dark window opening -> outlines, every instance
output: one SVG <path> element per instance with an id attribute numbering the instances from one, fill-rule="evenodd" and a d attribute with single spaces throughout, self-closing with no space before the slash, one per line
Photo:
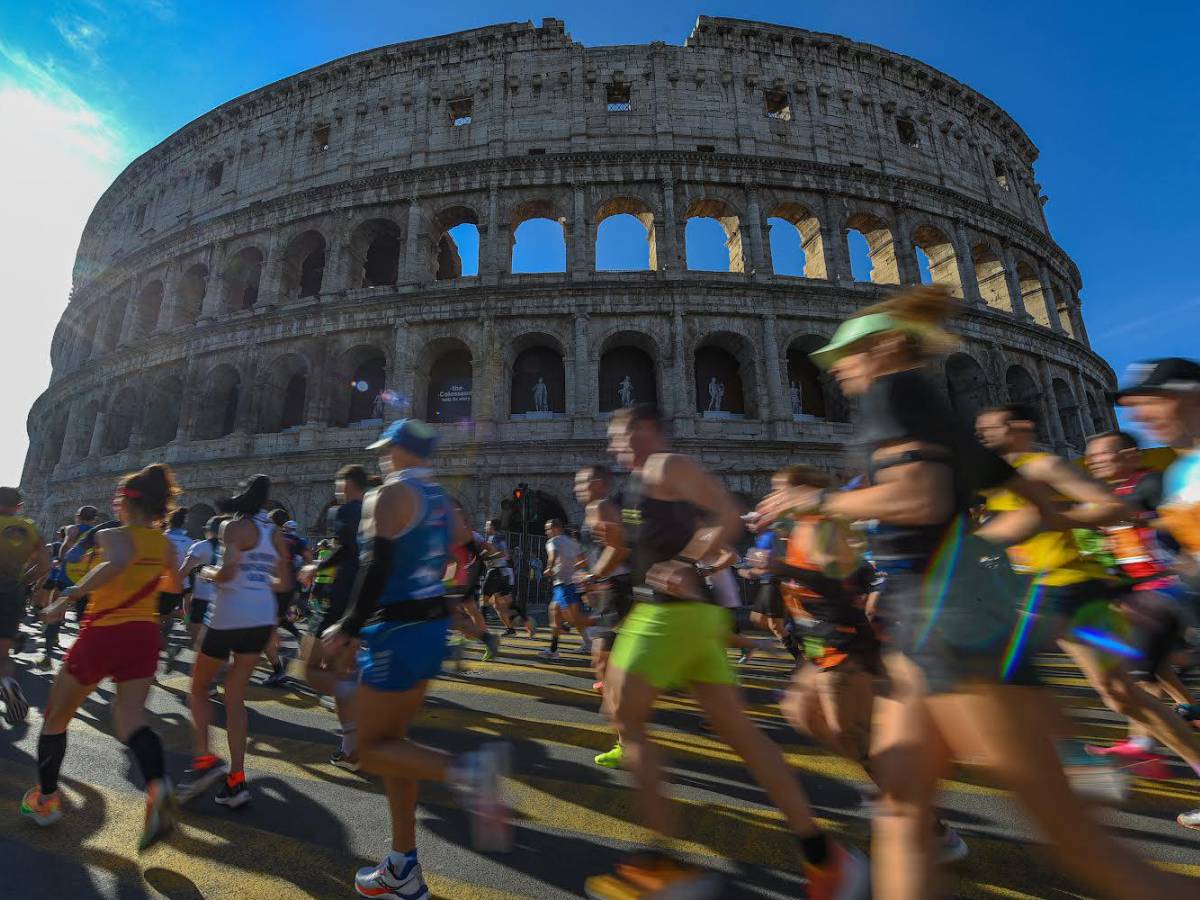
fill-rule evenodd
<path id="1" fill-rule="evenodd" d="M 545 155 L 546 151 L 544 148 L 530 148 L 528 151 L 528 155 Z"/>
<path id="2" fill-rule="evenodd" d="M 512 372 L 510 407 L 511 414 L 534 417 L 565 413 L 565 372 L 561 356 L 553 349 L 546 347 L 533 347 L 522 352 L 514 362 Z"/>
<path id="3" fill-rule="evenodd" d="M 905 145 L 915 148 L 919 146 L 919 142 L 915 125 L 911 120 L 904 118 L 896 118 L 896 124 L 897 132 L 900 142 Z"/>
<path id="4" fill-rule="evenodd" d="M 713 416 L 728 415 L 742 416 L 747 413 L 739 360 L 734 355 L 719 347 L 706 345 L 695 352 L 694 366 L 697 412 Z"/>
<path id="5" fill-rule="evenodd" d="M 143 225 L 145 220 L 147 209 L 146 204 L 142 204 L 137 207 L 134 219 L 134 225 L 135 229 L 140 229 Z"/>
<path id="6" fill-rule="evenodd" d="M 787 355 L 788 394 L 791 412 L 794 418 L 806 416 L 822 419 L 828 418 L 824 380 L 821 372 L 813 362 L 806 351 L 797 348 L 789 351 Z"/>
<path id="7" fill-rule="evenodd" d="M 230 388 L 226 396 L 224 407 L 222 413 L 221 428 L 217 437 L 223 437 L 231 434 L 235 431 L 240 393 L 240 385 L 235 383 Z"/>
<path id="8" fill-rule="evenodd" d="M 457 127 L 471 124 L 472 120 L 473 102 L 472 98 L 459 98 L 461 99 L 451 100 L 448 105 L 450 119 L 453 126 Z"/>
<path id="9" fill-rule="evenodd" d="M 790 121 L 792 117 L 789 95 L 784 91 L 768 90 L 765 94 L 765 107 L 768 118 L 783 121 Z"/>
<path id="10" fill-rule="evenodd" d="M 328 150 L 330 142 L 331 129 L 327 124 L 314 129 L 312 133 L 312 145 L 315 151 L 322 152 Z"/>
<path id="11" fill-rule="evenodd" d="M 469 421 L 471 417 L 472 389 L 472 363 L 470 353 L 462 349 L 449 352 L 437 360 L 431 368 L 426 407 L 428 421 L 438 423 L 451 423 Z"/>
<path id="12" fill-rule="evenodd" d="M 1009 183 L 1006 169 L 1003 163 L 997 160 L 993 162 L 993 170 L 996 182 L 1000 188 L 1006 191 L 1009 190 Z"/>
<path id="13" fill-rule="evenodd" d="M 209 166 L 206 173 L 206 184 L 208 190 L 212 190 L 220 186 L 223 178 L 223 172 L 224 164 L 221 160 Z"/>
<path id="14" fill-rule="evenodd" d="M 306 376 L 302 374 L 294 374 L 289 380 L 286 387 L 281 418 L 281 428 L 284 429 L 301 426 L 304 422 L 304 414 L 306 398 L 307 380 Z"/>
<path id="15" fill-rule="evenodd" d="M 702 153 L 715 153 L 716 149 L 714 145 L 700 144 L 696 145 L 697 152 Z"/>
<path id="16" fill-rule="evenodd" d="M 606 104 L 608 112 L 631 112 L 631 86 L 623 83 L 613 83 L 606 86 Z"/>
<path id="17" fill-rule="evenodd" d="M 380 234 L 373 240 L 368 248 L 364 264 L 364 286 L 371 287 L 393 285 L 397 282 L 400 247 L 399 234 L 392 232 L 385 232 Z"/>
<path id="18" fill-rule="evenodd" d="M 603 413 L 642 403 L 657 403 L 656 377 L 653 360 L 647 353 L 637 347 L 623 346 L 608 350 L 601 358 L 599 373 L 599 411 Z"/>
<path id="19" fill-rule="evenodd" d="M 325 265 L 325 249 L 322 247 L 309 253 L 302 262 L 301 267 L 299 290 L 299 297 L 317 296 L 321 290 Z"/>
<path id="20" fill-rule="evenodd" d="M 351 397 L 349 407 L 348 422 L 352 423 L 383 418 L 382 400 L 381 395 L 384 389 L 386 360 L 381 356 L 367 360 L 356 369 L 351 382 Z"/>

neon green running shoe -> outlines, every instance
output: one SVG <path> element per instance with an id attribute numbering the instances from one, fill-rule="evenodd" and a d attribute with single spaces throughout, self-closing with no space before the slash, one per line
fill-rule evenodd
<path id="1" fill-rule="evenodd" d="M 598 765 L 608 768 L 621 768 L 624 753 L 622 744 L 618 742 L 613 748 L 608 751 L 599 754 L 594 757 L 594 762 Z"/>

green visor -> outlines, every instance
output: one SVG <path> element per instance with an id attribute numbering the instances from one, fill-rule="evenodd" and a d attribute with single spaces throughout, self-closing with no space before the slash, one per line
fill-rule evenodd
<path id="1" fill-rule="evenodd" d="M 827 370 L 839 359 L 846 355 L 850 347 L 868 337 L 895 331 L 906 330 L 903 324 L 885 311 L 852 318 L 845 321 L 839 326 L 829 343 L 811 353 L 810 357 L 821 368 Z"/>

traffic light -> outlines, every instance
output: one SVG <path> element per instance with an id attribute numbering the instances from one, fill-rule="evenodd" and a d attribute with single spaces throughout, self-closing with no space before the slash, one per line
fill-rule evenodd
<path id="1" fill-rule="evenodd" d="M 525 495 L 526 485 L 522 482 L 512 492 L 513 499 L 518 502 L 522 501 Z"/>

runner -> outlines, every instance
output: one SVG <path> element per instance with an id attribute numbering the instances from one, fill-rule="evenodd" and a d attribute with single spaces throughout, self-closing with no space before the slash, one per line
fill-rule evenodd
<path id="1" fill-rule="evenodd" d="M 179 800 L 184 803 L 202 794 L 225 773 L 224 782 L 214 802 L 233 809 L 251 801 L 243 768 L 248 728 L 245 695 L 252 671 L 274 635 L 278 619 L 276 592 L 288 590 L 292 582 L 291 564 L 283 538 L 263 509 L 270 495 L 270 478 L 259 473 L 243 484 L 240 493 L 225 504 L 233 517 L 221 526 L 219 563 L 199 569 L 199 576 L 213 581 L 216 591 L 209 605 L 193 670 L 190 700 L 193 729 L 193 762 L 179 785 Z M 210 752 L 209 727 L 211 716 L 209 684 L 232 655 L 233 661 L 224 680 L 224 700 L 230 761 L 227 774 L 225 762 Z"/>
<path id="2" fill-rule="evenodd" d="M 1200 363 L 1178 358 L 1167 358 L 1146 362 L 1130 368 L 1127 385 L 1118 396 L 1118 402 L 1130 411 L 1135 422 L 1146 430 L 1152 438 L 1178 451 L 1181 455 L 1167 470 L 1164 477 L 1162 502 L 1158 511 L 1161 522 L 1182 548 L 1183 561 L 1193 573 L 1200 556 L 1200 432 Z M 1179 814 L 1177 821 L 1186 828 L 1200 829 L 1200 809 Z"/>
<path id="3" fill-rule="evenodd" d="M 864 309 L 839 327 L 831 342 L 812 355 L 818 365 L 833 372 L 844 394 L 857 402 L 855 416 L 870 483 L 861 489 L 831 493 L 810 487 L 788 488 L 759 505 L 764 523 L 788 515 L 815 514 L 848 522 L 875 521 L 867 539 L 875 564 L 887 574 L 878 599 L 879 613 L 889 622 L 884 657 L 893 696 L 877 700 L 870 770 L 882 788 L 873 828 L 874 881 L 890 900 L 924 900 L 937 894 L 933 872 L 933 801 L 940 779 L 955 758 L 981 759 L 1013 790 L 1046 836 L 1060 849 L 1063 865 L 1103 896 L 1131 900 L 1187 896 L 1191 883 L 1143 863 L 1095 822 L 1064 776 L 1051 737 L 1068 728 L 1049 694 L 1040 688 L 1026 654 L 1005 652 L 1005 642 L 1020 634 L 1016 607 L 1023 584 L 1004 569 L 1004 557 L 989 540 L 1003 545 L 1021 540 L 1039 526 L 1039 510 L 1049 510 L 1044 490 L 1023 480 L 1002 458 L 980 446 L 957 422 L 942 393 L 925 374 L 927 362 L 957 344 L 941 325 L 958 303 L 939 287 L 912 288 L 878 305 Z M 1020 491 L 1039 506 L 994 517 L 977 536 L 965 533 L 966 518 L 978 489 L 1001 486 Z"/>
<path id="4" fill-rule="evenodd" d="M 25 612 L 27 588 L 31 581 L 39 580 L 50 571 L 50 560 L 46 545 L 35 524 L 21 515 L 23 499 L 18 488 L 0 487 L 0 700 L 4 705 L 4 720 L 11 727 L 25 721 L 29 706 L 15 677 L 15 666 L 11 655 L 20 624 Z"/>
<path id="5" fill-rule="evenodd" d="M 51 569 L 45 580 L 43 601 L 47 607 L 55 602 L 60 591 L 69 586 L 70 582 L 66 575 L 61 552 L 67 529 L 62 525 L 56 532 L 54 541 L 46 546 L 51 562 Z M 52 671 L 55 653 L 59 648 L 59 639 L 62 623 L 62 618 L 56 618 L 51 621 L 42 619 L 43 652 L 34 665 L 40 671 Z"/>
<path id="6" fill-rule="evenodd" d="M 581 537 L 587 565 L 587 573 L 581 581 L 581 585 L 595 614 L 595 624 L 592 629 L 592 658 L 597 690 L 603 691 L 610 657 L 620 625 L 633 606 L 632 583 L 627 561 L 630 554 L 622 531 L 619 507 L 609 498 L 612 491 L 612 473 L 607 466 L 597 464 L 581 468 L 575 475 L 575 495 L 586 511 Z M 623 746 L 618 732 L 617 741 L 611 749 L 594 757 L 596 764 L 610 768 L 619 768 L 623 760 Z M 607 534 L 603 543 L 597 536 L 597 532 Z"/>
<path id="7" fill-rule="evenodd" d="M 189 646 L 199 650 L 198 638 L 215 592 L 212 580 L 199 577 L 198 570 L 217 562 L 219 546 L 218 536 L 223 519 L 217 515 L 207 520 L 204 527 L 204 538 L 191 544 L 187 550 L 180 571 L 181 579 L 191 587 L 188 593 L 188 618 Z"/>
<path id="8" fill-rule="evenodd" d="M 507 814 L 499 795 L 499 783 L 507 755 L 507 746 L 491 744 L 457 758 L 417 745 L 408 738 L 408 726 L 421 707 L 430 680 L 438 675 L 447 652 L 449 616 L 442 578 L 451 546 L 467 541 L 469 532 L 434 479 L 428 465 L 436 446 L 436 433 L 425 423 L 405 418 L 389 425 L 368 449 L 381 451 L 381 469 L 387 474 L 382 487 L 366 496 L 362 517 L 363 560 L 349 613 L 325 634 L 326 652 L 334 658 L 358 644 L 360 684 L 357 694 L 360 762 L 364 770 L 383 777 L 392 819 L 392 850 L 376 867 L 361 869 L 354 880 L 357 892 L 366 897 L 418 900 L 429 897 L 418 860 L 415 839 L 415 812 L 420 781 L 443 781 L 467 795 L 476 847 L 507 850 L 509 840 Z"/>
<path id="9" fill-rule="evenodd" d="M 98 532 L 97 538 L 104 560 L 63 593 L 59 603 L 69 603 L 75 594 L 90 596 L 90 608 L 78 635 L 53 683 L 37 745 L 40 784 L 23 795 L 21 814 L 46 827 L 62 818 L 59 774 L 66 751 L 68 726 L 77 709 L 106 677 L 116 683 L 112 717 L 115 734 L 135 758 L 146 785 L 144 825 L 137 849 L 144 850 L 170 830 L 174 823 L 175 805 L 170 779 L 165 776 L 163 745 L 159 735 L 144 722 L 145 701 L 158 664 L 160 641 L 157 611 L 159 589 L 179 592 L 178 565 L 174 548 L 159 528 L 177 492 L 169 467 L 156 463 L 120 480 L 112 505 L 121 525 Z"/>
<path id="10" fill-rule="evenodd" d="M 482 558 L 484 539 L 476 532 L 468 531 L 468 541 L 451 549 L 443 577 L 446 598 L 452 609 L 451 627 L 457 633 L 451 638 L 461 670 L 462 649 L 467 638 L 478 640 L 484 647 L 481 659 L 489 662 L 498 654 L 499 638 L 490 632 L 480 610 L 480 588 L 483 569 Z M 452 500 L 459 518 L 464 518 L 462 509 Z"/>
<path id="11" fill-rule="evenodd" d="M 482 547 L 485 572 L 481 590 L 481 604 L 492 606 L 505 629 L 503 636 L 511 636 L 517 634 L 510 611 L 514 584 L 514 579 L 506 542 L 499 532 L 499 520 L 491 519 L 485 525 L 484 541 Z M 526 619 L 525 624 L 530 637 L 534 636 L 532 624 Z"/>
<path id="12" fill-rule="evenodd" d="M 577 630 L 581 638 L 581 651 L 590 652 L 591 647 L 586 635 L 591 621 L 584 613 L 582 600 L 575 582 L 578 567 L 582 560 L 579 544 L 566 533 L 564 523 L 558 519 L 550 519 L 545 524 L 544 529 L 547 539 L 545 569 L 552 579 L 552 597 L 549 607 L 549 622 L 551 629 L 550 646 L 538 654 L 544 659 L 559 660 L 558 647 L 563 620 Z"/>
<path id="13" fill-rule="evenodd" d="M 311 561 L 311 555 L 305 540 L 296 533 L 298 527 L 297 523 L 289 519 L 286 510 L 276 509 L 269 514 L 269 520 L 281 536 L 286 548 L 285 559 L 289 566 L 291 575 L 290 588 L 276 592 L 278 615 L 278 627 L 292 635 L 298 645 L 302 646 L 304 640 L 293 619 L 293 609 L 296 596 L 296 574 Z M 284 685 L 288 680 L 277 634 L 273 634 L 265 653 L 272 667 L 272 673 L 261 682 L 265 687 L 278 687 Z"/>
<path id="14" fill-rule="evenodd" d="M 89 540 L 88 536 L 99 524 L 99 513 L 96 507 L 89 505 L 83 505 L 77 511 L 74 523 L 67 528 L 63 545 L 60 551 L 63 561 L 68 583 L 73 584 L 85 575 L 91 566 L 100 562 L 95 549 L 94 540 Z M 77 625 L 82 623 L 88 599 L 87 594 L 77 596 L 74 602 Z"/>
<path id="15" fill-rule="evenodd" d="M 668 806 L 661 792 L 661 752 L 646 730 L 657 696 L 663 692 L 686 687 L 694 693 L 713 728 L 746 763 L 753 777 L 782 812 L 797 838 L 811 900 L 868 897 L 867 864 L 862 857 L 831 842 L 814 822 L 806 795 L 778 749 L 749 719 L 725 650 L 730 626 L 729 614 L 710 601 L 695 564 L 713 551 L 734 542 L 743 529 L 734 502 L 717 479 L 688 457 L 669 451 L 658 409 L 645 405 L 614 412 L 608 427 L 610 452 L 632 473 L 622 494 L 622 523 L 629 537 L 618 536 L 617 529 L 599 528 L 596 539 L 620 548 L 628 540 L 636 604 L 623 623 L 608 666 L 605 703 L 623 739 L 625 761 L 636 775 L 635 799 L 643 824 L 660 837 L 668 833 Z M 659 846 L 635 853 L 617 867 L 615 874 L 588 878 L 587 893 L 592 898 L 630 898 L 660 896 L 717 897 L 723 890 L 722 879 L 716 874 L 672 858 Z"/>
<path id="16" fill-rule="evenodd" d="M 181 649 L 168 640 L 183 602 L 183 594 L 164 591 L 159 596 L 159 609 L 161 641 L 165 657 L 164 671 L 170 671 Z M 187 507 L 178 507 L 171 513 L 165 534 L 175 548 L 177 558 L 181 560 L 185 559 L 193 542 L 185 529 L 188 512 Z"/>

